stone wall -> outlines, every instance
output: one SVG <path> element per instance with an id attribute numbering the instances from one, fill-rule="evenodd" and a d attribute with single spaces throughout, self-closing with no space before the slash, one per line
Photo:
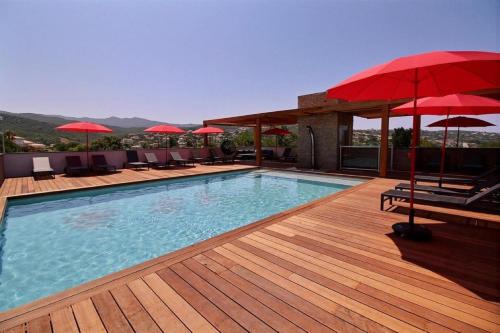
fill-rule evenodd
<path id="1" fill-rule="evenodd" d="M 339 104 L 340 101 L 337 99 L 327 99 L 326 96 L 326 92 L 319 92 L 321 93 L 316 93 L 299 96 L 298 97 L 298 107 L 301 108 L 305 108 L 321 106 L 334 105 Z"/>
<path id="2" fill-rule="evenodd" d="M 321 170 L 330 171 L 337 170 L 339 166 L 339 131 L 339 126 L 344 125 L 348 126 L 348 130 L 347 141 L 343 144 L 348 145 L 352 139 L 352 115 L 348 114 L 344 114 L 336 113 L 321 114 L 299 117 L 298 120 L 299 137 L 297 151 L 298 159 L 297 166 L 301 168 L 312 168 L 311 151 L 311 142 L 309 132 L 307 126 L 311 126 L 315 137 L 315 152 L 316 168 Z"/>
<path id="3" fill-rule="evenodd" d="M 340 144 L 344 145 L 348 145 L 352 144 L 352 136 L 353 116 L 349 113 L 332 112 L 327 114 L 320 114 L 298 117 L 298 124 L 299 129 L 298 138 L 298 149 L 297 147 L 298 161 L 297 166 L 301 168 L 312 168 L 310 135 L 307 126 L 311 126 L 315 135 L 315 145 L 316 165 L 317 169 L 332 171 L 339 169 L 339 160 Z M 326 92 L 298 96 L 298 108 L 304 108 L 338 104 L 339 100 L 326 98 Z M 346 134 L 342 135 L 340 128 L 345 125 Z"/>

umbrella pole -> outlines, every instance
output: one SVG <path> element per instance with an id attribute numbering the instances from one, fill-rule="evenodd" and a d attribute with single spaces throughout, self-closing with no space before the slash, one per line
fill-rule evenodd
<path id="1" fill-rule="evenodd" d="M 89 154 L 89 133 L 87 129 L 86 134 L 86 154 L 87 164 L 87 168 L 90 169 Z"/>
<path id="2" fill-rule="evenodd" d="M 165 134 L 165 160 L 166 158 L 165 164 L 168 165 L 168 140 L 169 142 L 168 137 L 168 136 L 169 135 Z"/>
<path id="3" fill-rule="evenodd" d="M 415 213 L 414 208 L 414 191 L 415 181 L 416 147 L 417 135 L 416 130 L 417 124 L 416 111 L 417 107 L 418 89 L 418 69 L 416 69 L 415 74 L 414 93 L 413 108 L 412 137 L 410 161 L 410 198 L 409 221 L 410 228 L 414 226 L 414 217 Z"/>
<path id="4" fill-rule="evenodd" d="M 445 154 L 447 137 L 448 127 L 448 121 L 450 112 L 448 108 L 448 111 L 445 124 L 445 128 L 442 146 L 441 149 L 441 157 L 440 170 L 439 187 L 442 187 L 442 180 L 444 172 L 445 162 Z"/>
<path id="5" fill-rule="evenodd" d="M 413 113 L 412 134 L 412 140 L 410 150 L 410 206 L 408 216 L 408 222 L 397 223 L 392 226 L 394 232 L 402 237 L 414 240 L 429 240 L 432 235 L 431 231 L 425 227 L 420 225 L 415 225 L 414 220 L 415 213 L 414 204 L 415 176 L 416 152 L 416 147 L 417 135 L 416 131 L 417 123 L 417 116 L 418 82 L 418 68 L 415 69 L 414 88 Z"/>
<path id="6" fill-rule="evenodd" d="M 456 147 L 459 148 L 459 141 L 460 131 L 460 127 L 457 127 L 457 138 Z"/>

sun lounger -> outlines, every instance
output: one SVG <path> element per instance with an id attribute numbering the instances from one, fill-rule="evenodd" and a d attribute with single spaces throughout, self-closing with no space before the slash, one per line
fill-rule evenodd
<path id="1" fill-rule="evenodd" d="M 452 177 L 446 176 L 442 178 L 442 181 L 439 176 L 417 175 L 415 177 L 415 181 L 441 183 L 439 182 L 450 184 L 473 185 L 477 183 L 491 175 L 496 173 L 499 171 L 499 167 L 496 167 L 487 171 L 486 171 L 479 175 L 470 178 L 460 177 Z"/>
<path id="2" fill-rule="evenodd" d="M 462 196 L 466 196 L 470 195 L 475 192 L 473 189 L 469 190 L 465 189 L 453 189 L 440 187 L 436 186 L 426 185 L 421 185 L 415 184 L 415 191 L 427 192 L 436 194 L 449 195 Z M 394 187 L 397 190 L 410 190 L 410 183 L 400 183 Z"/>
<path id="3" fill-rule="evenodd" d="M 280 160 L 286 162 L 295 162 L 296 160 L 296 156 L 294 155 L 292 155 L 292 149 L 288 147 L 286 148 L 285 148 L 282 155 L 279 159 Z"/>
<path id="4" fill-rule="evenodd" d="M 109 172 L 116 172 L 117 169 L 115 165 L 112 165 L 108 164 L 106 159 L 104 155 L 92 155 L 92 167 L 94 171 Z"/>
<path id="5" fill-rule="evenodd" d="M 146 168 L 146 166 L 149 170 L 149 165 L 148 163 L 139 161 L 137 151 L 133 150 L 127 150 L 126 153 L 127 157 L 127 161 L 126 165 L 129 167 L 136 169 Z"/>
<path id="6" fill-rule="evenodd" d="M 235 157 L 237 153 L 231 154 L 232 155 L 227 155 L 223 153 L 216 149 L 211 149 L 213 150 L 210 150 L 213 161 L 216 162 L 218 161 L 224 163 L 234 163 L 235 161 Z"/>
<path id="7" fill-rule="evenodd" d="M 426 204 L 434 206 L 455 207 L 464 208 L 466 209 L 488 196 L 499 190 L 500 190 L 500 183 L 497 184 L 474 195 L 469 197 L 465 197 L 428 193 L 414 192 L 414 203 Z M 401 190 L 389 190 L 381 194 L 380 209 L 383 210 L 385 201 L 389 200 L 389 204 L 392 204 L 393 199 L 398 200 L 410 200 L 410 192 Z"/>
<path id="8" fill-rule="evenodd" d="M 82 164 L 80 157 L 81 156 L 66 156 L 66 166 L 64 170 L 67 175 L 74 176 L 83 174 L 88 172 L 88 168 Z"/>
<path id="9" fill-rule="evenodd" d="M 146 160 L 150 167 L 157 168 L 165 168 L 169 167 L 169 164 L 167 163 L 165 164 L 160 162 L 157 158 L 156 154 L 152 152 L 148 152 L 150 153 L 145 153 L 145 156 Z"/>
<path id="10" fill-rule="evenodd" d="M 43 175 L 49 175 L 53 178 L 55 178 L 55 174 L 53 169 L 51 168 L 49 158 L 47 157 L 34 157 L 33 160 L 33 169 L 32 173 L 34 178 L 37 179 L 38 176 Z"/>
<path id="11" fill-rule="evenodd" d="M 174 162 L 178 165 L 183 165 L 192 164 L 194 167 L 194 162 L 196 162 L 192 159 L 183 159 L 179 152 L 170 152 L 170 154 Z"/>

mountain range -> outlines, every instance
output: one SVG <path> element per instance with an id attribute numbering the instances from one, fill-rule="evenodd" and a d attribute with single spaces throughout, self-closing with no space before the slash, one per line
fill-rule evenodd
<path id="1" fill-rule="evenodd" d="M 25 138 L 31 141 L 47 144 L 58 143 L 62 137 L 72 140 L 79 141 L 83 138 L 79 133 L 63 132 L 56 131 L 54 127 L 73 121 L 85 121 L 98 123 L 109 127 L 113 130 L 113 134 L 120 136 L 137 132 L 142 132 L 145 128 L 160 124 L 161 122 L 138 117 L 126 118 L 115 117 L 101 118 L 77 117 L 70 117 L 58 115 L 49 115 L 34 113 L 14 113 L 0 110 L 0 115 L 3 119 L 0 122 L 0 131 L 10 131 L 17 135 Z M 202 126 L 198 124 L 171 124 L 184 129 L 193 129 Z"/>

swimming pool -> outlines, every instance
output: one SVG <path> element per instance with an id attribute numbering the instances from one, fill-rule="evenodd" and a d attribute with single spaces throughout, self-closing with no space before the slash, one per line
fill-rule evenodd
<path id="1" fill-rule="evenodd" d="M 360 180 L 294 173 L 260 170 L 248 172 L 236 172 L 146 183 L 9 200 L 4 222 L 0 227 L 0 311 L 3 311 L 162 255 L 291 208 L 359 184 Z"/>

